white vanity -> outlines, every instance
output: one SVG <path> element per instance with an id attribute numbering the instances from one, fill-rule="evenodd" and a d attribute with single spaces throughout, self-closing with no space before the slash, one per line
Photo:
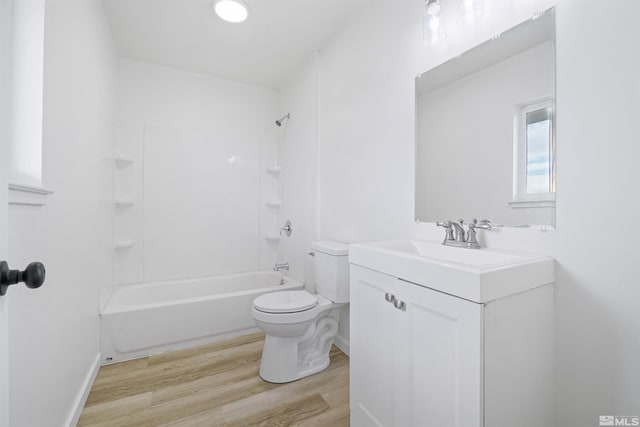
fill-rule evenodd
<path id="1" fill-rule="evenodd" d="M 350 385 L 351 426 L 438 427 L 537 427 L 553 425 L 553 260 L 548 257 L 487 249 L 475 250 L 447 247 L 435 242 L 392 241 L 352 245 L 349 252 L 351 285 L 350 330 L 351 344 Z"/>

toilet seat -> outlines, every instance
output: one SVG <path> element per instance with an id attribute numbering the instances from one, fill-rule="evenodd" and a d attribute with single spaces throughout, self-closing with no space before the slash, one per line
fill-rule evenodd
<path id="1" fill-rule="evenodd" d="M 294 291 L 286 291 L 267 293 L 256 298 L 253 303 L 255 309 L 265 313 L 293 313 L 305 311 L 313 308 L 318 305 L 318 296 L 303 290 L 296 290 Z"/>

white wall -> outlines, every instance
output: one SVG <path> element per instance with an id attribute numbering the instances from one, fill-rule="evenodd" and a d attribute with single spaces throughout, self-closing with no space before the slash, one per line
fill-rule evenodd
<path id="1" fill-rule="evenodd" d="M 553 254 L 557 260 L 557 336 L 559 415 L 557 425 L 586 425 L 598 414 L 608 411 L 614 414 L 640 414 L 637 385 L 640 381 L 640 343 L 638 336 L 640 317 L 636 302 L 640 300 L 637 267 L 640 261 L 640 255 L 634 242 L 640 234 L 637 218 L 640 213 L 640 199 L 634 196 L 637 192 L 636 160 L 640 153 L 635 123 L 640 114 L 640 82 L 637 77 L 640 72 L 640 36 L 637 23 L 640 18 L 640 3 L 628 2 L 603 2 L 613 13 L 603 16 L 591 7 L 569 4 L 561 10 L 558 26 L 558 98 L 564 104 L 558 111 L 558 178 L 557 243 Z M 611 217 L 632 238 L 613 243 L 610 231 L 603 227 Z M 601 111 L 596 120 L 584 119 L 595 110 Z M 595 32 L 589 22 L 598 22 L 599 31 Z"/>
<path id="2" fill-rule="evenodd" d="M 115 84 L 115 51 L 100 3 L 96 0 L 48 0 L 45 19 L 45 57 L 43 131 L 43 184 L 55 191 L 43 208 L 13 205 L 9 208 L 9 261 L 14 268 L 23 267 L 33 260 L 43 261 L 47 269 L 47 282 L 38 290 L 30 290 L 23 286 L 13 286 L 10 297 L 10 362 L 11 426 L 45 427 L 66 425 L 70 421 L 86 380 L 98 359 L 98 291 L 101 283 L 111 283 L 111 221 L 112 163 L 108 158 L 111 154 Z"/>
<path id="3" fill-rule="evenodd" d="M 557 231 L 545 232 L 532 230 L 504 229 L 485 234 L 490 246 L 548 253 L 556 259 L 557 425 L 563 427 L 597 425 L 599 414 L 640 415 L 637 385 L 640 381 L 639 312 L 636 305 L 640 298 L 637 276 L 640 209 L 634 170 L 639 151 L 634 124 L 640 114 L 639 37 L 640 2 L 619 0 L 589 2 L 559 1 L 557 9 L 557 118 L 558 122 Z M 354 241 L 410 237 L 440 240 L 443 232 L 431 224 L 414 224 L 414 76 L 513 26 L 555 2 L 543 1 L 486 1 L 486 16 L 474 27 L 452 29 L 446 43 L 431 49 L 422 45 L 422 2 L 379 2 L 357 19 L 321 52 L 319 79 L 319 217 L 320 237 Z"/>
<path id="4" fill-rule="evenodd" d="M 289 78 L 286 84 L 279 89 L 279 115 L 291 112 L 291 119 L 285 122 L 279 130 L 278 151 L 278 158 L 282 168 L 279 178 L 281 195 L 283 202 L 279 224 L 283 224 L 288 218 L 293 223 L 293 234 L 287 238 L 283 232 L 280 244 L 281 253 L 279 262 L 288 262 L 290 266 L 289 274 L 300 282 L 307 282 L 309 289 L 314 290 L 309 275 L 313 260 L 309 255 L 311 242 L 316 236 L 315 230 L 316 204 L 316 184 L 318 80 L 318 58 L 315 54 Z"/>
<path id="5" fill-rule="evenodd" d="M 416 4 L 417 15 L 412 23 L 408 18 L 407 3 L 399 4 L 394 6 L 382 3 L 367 11 L 321 52 L 319 108 L 319 223 L 320 237 L 351 242 L 375 239 L 395 238 L 409 233 L 413 219 L 413 95 L 413 79 L 417 73 L 410 70 L 412 47 L 409 28 L 420 24 L 421 10 Z"/>
<path id="6" fill-rule="evenodd" d="M 264 234 L 276 234 L 279 209 L 267 207 L 264 203 L 277 197 L 275 185 L 267 185 L 272 178 L 266 172 L 266 165 L 274 163 L 276 136 L 277 96 L 276 91 L 127 59 L 120 59 L 118 71 L 117 111 L 120 131 L 116 150 L 136 161 L 130 168 L 135 176 L 128 184 L 121 180 L 116 189 L 122 196 L 134 198 L 134 206 L 121 208 L 116 222 L 115 233 L 117 239 L 134 237 L 134 247 L 118 251 L 117 283 L 145 282 L 192 277 L 198 277 L 269 268 L 275 263 L 276 251 L 264 238 Z"/>
<path id="7" fill-rule="evenodd" d="M 513 208 L 509 204 L 513 199 L 514 115 L 518 107 L 553 95 L 555 88 L 555 48 L 548 41 L 454 82 L 419 95 L 416 100 L 417 115 L 417 162 L 416 179 L 417 185 L 416 218 L 426 222 L 478 218 L 491 218 L 495 224 L 520 225 L 555 225 L 555 209 L 547 207 L 527 208 Z"/>

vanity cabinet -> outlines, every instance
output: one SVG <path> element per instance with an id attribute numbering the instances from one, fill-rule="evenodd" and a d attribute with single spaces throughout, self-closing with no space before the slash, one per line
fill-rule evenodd
<path id="1" fill-rule="evenodd" d="M 486 303 L 477 303 L 366 268 L 351 264 L 350 325 L 350 348 L 351 426 L 356 427 L 380 426 L 409 427 L 453 427 L 552 426 L 553 288 L 547 285 Z"/>

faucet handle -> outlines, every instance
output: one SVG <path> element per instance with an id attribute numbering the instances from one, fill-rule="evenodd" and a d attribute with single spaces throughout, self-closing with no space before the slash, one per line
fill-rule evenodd
<path id="1" fill-rule="evenodd" d="M 483 229 L 490 230 L 493 228 L 492 223 L 492 221 L 488 219 L 477 220 L 475 217 L 473 220 L 473 228 Z"/>
<path id="2" fill-rule="evenodd" d="M 288 238 L 289 237 L 290 237 L 293 231 L 292 224 L 290 220 L 286 220 L 285 224 L 280 230 L 279 234 L 282 235 L 283 230 Z"/>
<path id="3" fill-rule="evenodd" d="M 452 221 L 448 220 L 440 222 L 436 222 L 436 226 L 445 228 L 446 230 L 446 235 L 444 240 L 454 240 L 453 232 Z"/>

